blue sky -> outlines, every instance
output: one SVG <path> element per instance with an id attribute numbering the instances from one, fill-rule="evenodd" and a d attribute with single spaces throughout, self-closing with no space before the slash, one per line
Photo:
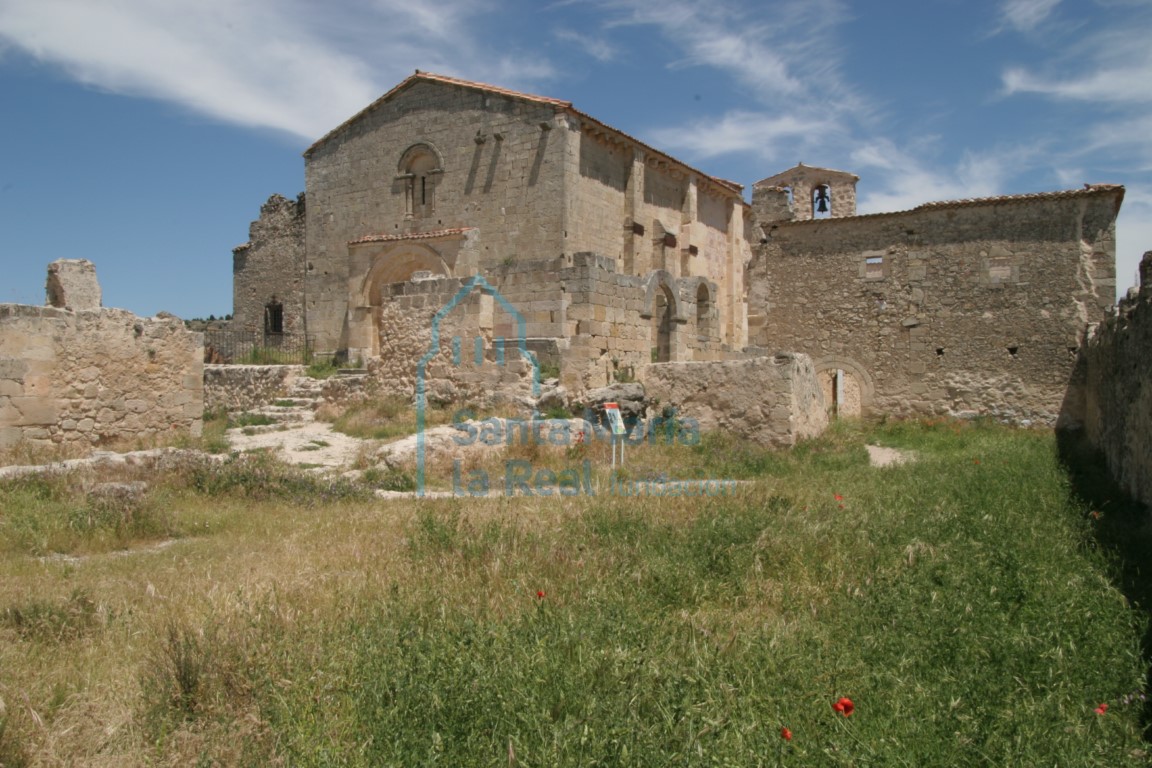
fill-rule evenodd
<path id="1" fill-rule="evenodd" d="M 879 0 L 853 3 L 834 0 L 579 0 L 442 0 L 0 0 L 0 302 L 43 303 L 46 264 L 57 258 L 88 258 L 97 264 L 106 304 L 149 315 L 162 310 L 189 317 L 231 313 L 231 248 L 247 240 L 248 225 L 271 193 L 293 197 L 303 189 L 303 149 L 418 68 L 569 100 L 579 109 L 717 176 L 750 185 L 800 161 L 858 173 L 861 212 L 900 210 L 933 200 L 1078 188 L 1084 183 L 1122 183 L 1128 188 L 1119 223 L 1118 278 L 1121 292 L 1133 283 L 1139 257 L 1152 240 L 1152 0 Z"/>

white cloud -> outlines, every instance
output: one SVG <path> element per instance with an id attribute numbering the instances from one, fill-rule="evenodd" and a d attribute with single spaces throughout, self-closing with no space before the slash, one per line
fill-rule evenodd
<path id="1" fill-rule="evenodd" d="M 719 0 L 706 4 L 684 0 L 601 0 L 596 4 L 609 13 L 609 25 L 647 25 L 659 29 L 668 40 L 683 50 L 683 57 L 673 67 L 709 66 L 719 69 L 747 88 L 750 99 L 769 105 L 785 105 L 793 112 L 819 103 L 823 109 L 841 112 L 863 108 L 855 94 L 841 79 L 835 32 L 849 17 L 841 0 L 789 0 L 772 4 L 769 13 L 760 4 Z"/>
<path id="2" fill-rule="evenodd" d="M 557 38 L 564 41 L 573 43 L 585 53 L 598 61 L 605 62 L 613 60 L 617 54 L 616 48 L 604 39 L 590 36 L 570 29 L 558 29 L 554 33 Z"/>
<path id="3" fill-rule="evenodd" d="M 1001 14 L 1005 23 L 1018 31 L 1029 32 L 1035 29 L 1052 14 L 1060 0 L 1006 0 L 1001 9 Z"/>
<path id="4" fill-rule="evenodd" d="M 301 0 L 175 0 L 0 0 L 0 44 L 17 48 L 43 62 L 58 65 L 80 82 L 121 94 L 162 99 L 227 122 L 281 130 L 311 141 L 347 118 L 418 67 L 448 72 L 467 70 L 467 76 L 480 79 L 494 75 L 516 85 L 553 71 L 544 59 L 519 60 L 513 55 L 494 56 L 476 46 L 467 23 L 483 6 L 474 0 L 448 0 L 433 6 L 401 0 L 357 0 L 320 6 Z"/>
<path id="5" fill-rule="evenodd" d="M 1125 200 L 1117 221 L 1117 272 L 1116 276 L 1118 295 L 1122 296 L 1128 287 L 1137 284 L 1137 271 L 1142 254 L 1152 249 L 1152 186 L 1136 185 L 1126 188 Z"/>
<path id="6" fill-rule="evenodd" d="M 871 213 L 906 210 L 928 202 L 1002 195 L 1010 178 L 1028 166 L 1041 153 L 1038 147 L 1004 149 L 984 152 L 966 151 L 953 167 L 933 167 L 921 160 L 918 155 L 900 148 L 888 140 L 881 139 L 862 144 L 850 154 L 854 170 L 863 176 L 871 168 L 879 173 L 867 174 L 868 184 L 862 187 L 858 207 L 859 213 Z"/>
<path id="7" fill-rule="evenodd" d="M 770 115 L 758 112 L 734 111 L 717 118 L 709 118 L 681 126 L 653 131 L 650 137 L 655 145 L 674 152 L 682 152 L 695 158 L 710 158 L 730 153 L 750 153 L 765 161 L 780 161 L 782 147 L 786 147 L 789 153 L 807 142 L 823 142 L 828 140 L 827 127 L 820 121 L 809 121 L 790 115 Z"/>
<path id="8" fill-rule="evenodd" d="M 1050 60 L 1038 67 L 1046 72 L 1040 75 L 1032 68 L 1016 66 L 1007 68 L 1002 75 L 1004 90 L 1007 95 L 1033 93 L 1063 99 L 1125 105 L 1152 103 L 1152 90 L 1147 86 L 1152 80 L 1152 50 L 1147 43 L 1152 31 L 1152 14 L 1146 13 L 1119 14 L 1104 21 L 1094 31 L 1082 34 L 1077 42 L 1054 49 Z"/>

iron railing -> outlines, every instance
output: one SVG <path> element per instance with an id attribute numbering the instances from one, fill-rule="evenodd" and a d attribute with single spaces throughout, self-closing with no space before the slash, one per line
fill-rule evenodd
<path id="1" fill-rule="evenodd" d="M 311 364 L 314 357 L 314 338 L 304 334 L 279 333 L 279 334 L 244 331 L 210 329 L 204 331 L 204 362 L 212 364 L 246 364 L 265 365 L 288 364 Z"/>

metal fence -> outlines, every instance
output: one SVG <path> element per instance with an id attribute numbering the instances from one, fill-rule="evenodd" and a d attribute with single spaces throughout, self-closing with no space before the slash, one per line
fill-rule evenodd
<path id="1" fill-rule="evenodd" d="M 267 334 L 258 332 L 211 329 L 204 331 L 204 362 L 212 364 L 243 364 L 264 365 L 287 364 L 308 364 L 313 362 L 314 345 L 312 337 L 302 334 Z"/>

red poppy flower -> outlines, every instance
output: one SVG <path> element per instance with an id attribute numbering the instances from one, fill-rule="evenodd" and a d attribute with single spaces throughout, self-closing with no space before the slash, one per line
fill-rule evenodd
<path id="1" fill-rule="evenodd" d="M 838 494 L 834 494 L 834 499 L 839 502 L 843 501 L 843 497 L 841 494 L 837 493 Z"/>
<path id="2" fill-rule="evenodd" d="M 792 741 L 792 732 L 786 727 L 781 727 L 780 734 L 783 739 L 787 741 Z"/>
<path id="3" fill-rule="evenodd" d="M 841 713 L 845 717 L 851 716 L 854 711 L 854 704 L 851 699 L 842 696 L 833 706 L 834 710 Z"/>
<path id="4" fill-rule="evenodd" d="M 1094 712 L 1099 715 L 1104 715 L 1108 709 L 1108 703 L 1101 703 L 1098 707 L 1094 709 Z"/>
<path id="5" fill-rule="evenodd" d="M 536 596 L 539 599 L 543 599 L 546 595 L 545 591 L 539 590 L 541 591 L 537 591 Z"/>

